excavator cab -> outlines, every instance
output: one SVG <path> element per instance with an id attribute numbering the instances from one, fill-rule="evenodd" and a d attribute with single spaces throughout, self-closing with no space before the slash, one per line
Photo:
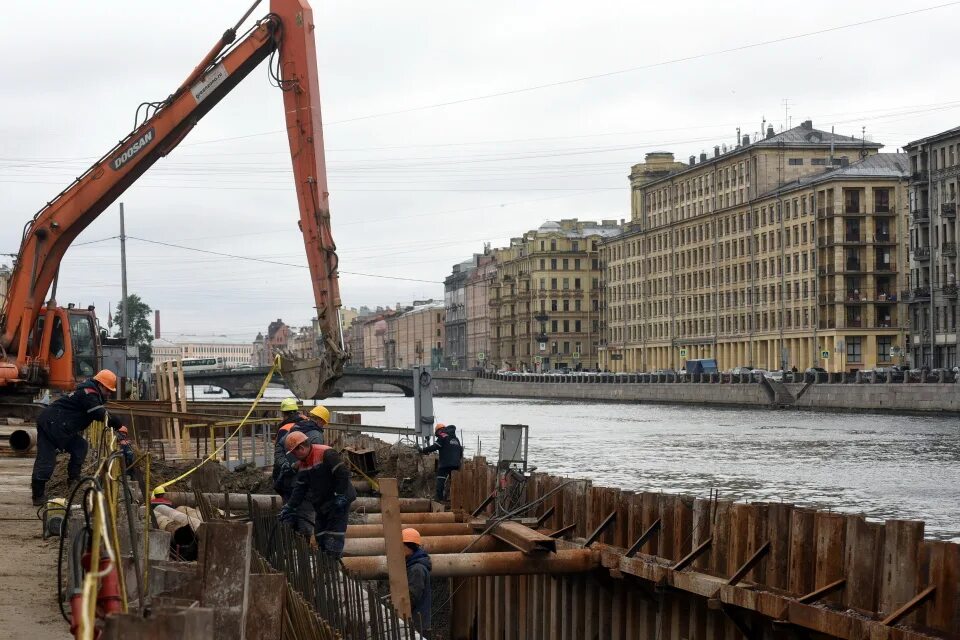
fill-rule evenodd
<path id="1" fill-rule="evenodd" d="M 93 376 L 99 368 L 100 348 L 96 318 L 92 308 L 78 309 L 71 304 L 66 308 L 55 306 L 42 308 L 31 341 L 30 356 L 26 362 L 27 382 L 62 390 L 72 390 L 79 381 Z M 48 376 L 45 381 L 39 377 L 45 363 Z"/>

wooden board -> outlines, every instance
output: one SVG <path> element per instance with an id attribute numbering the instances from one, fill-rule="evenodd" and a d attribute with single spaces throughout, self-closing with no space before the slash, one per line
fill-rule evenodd
<path id="1" fill-rule="evenodd" d="M 397 480 L 393 478 L 379 478 L 381 501 L 382 526 L 385 543 L 391 598 L 394 607 L 399 617 L 406 620 L 411 618 L 411 602 L 407 578 L 404 545 L 401 538 L 401 516 Z"/>

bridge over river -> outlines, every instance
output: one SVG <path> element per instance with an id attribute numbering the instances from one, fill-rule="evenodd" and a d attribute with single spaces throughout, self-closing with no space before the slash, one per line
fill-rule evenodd
<path id="1" fill-rule="evenodd" d="M 227 392 L 230 397 L 243 398 L 255 397 L 270 367 L 251 368 L 194 372 L 185 372 L 184 376 L 187 383 L 193 385 L 207 385 L 220 388 Z M 408 397 L 413 397 L 413 370 L 406 369 L 347 368 L 336 384 L 336 390 L 341 393 L 348 391 L 372 391 L 382 389 L 384 385 L 401 390 Z M 475 374 L 468 372 L 431 371 L 434 383 L 434 393 L 440 395 L 470 395 Z M 278 374 L 274 374 L 272 381 L 277 384 L 284 384 L 283 378 Z"/>

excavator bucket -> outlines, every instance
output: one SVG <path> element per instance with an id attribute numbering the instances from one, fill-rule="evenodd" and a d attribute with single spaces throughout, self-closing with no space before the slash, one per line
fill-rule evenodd
<path id="1" fill-rule="evenodd" d="M 281 374 L 288 388 L 298 397 L 302 399 L 323 399 L 336 394 L 335 384 L 338 378 L 342 375 L 343 361 L 338 359 L 331 362 L 328 358 L 317 358 L 301 359 L 283 355 L 281 359 Z"/>

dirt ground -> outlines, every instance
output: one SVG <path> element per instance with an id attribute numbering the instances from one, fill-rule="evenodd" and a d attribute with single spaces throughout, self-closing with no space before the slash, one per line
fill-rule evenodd
<path id="1" fill-rule="evenodd" d="M 0 456 L 0 555 L 0 640 L 38 638 L 57 640 L 71 638 L 68 625 L 60 615 L 57 604 L 56 571 L 58 538 L 42 539 L 40 522 L 30 502 L 30 480 L 33 458 Z"/>

